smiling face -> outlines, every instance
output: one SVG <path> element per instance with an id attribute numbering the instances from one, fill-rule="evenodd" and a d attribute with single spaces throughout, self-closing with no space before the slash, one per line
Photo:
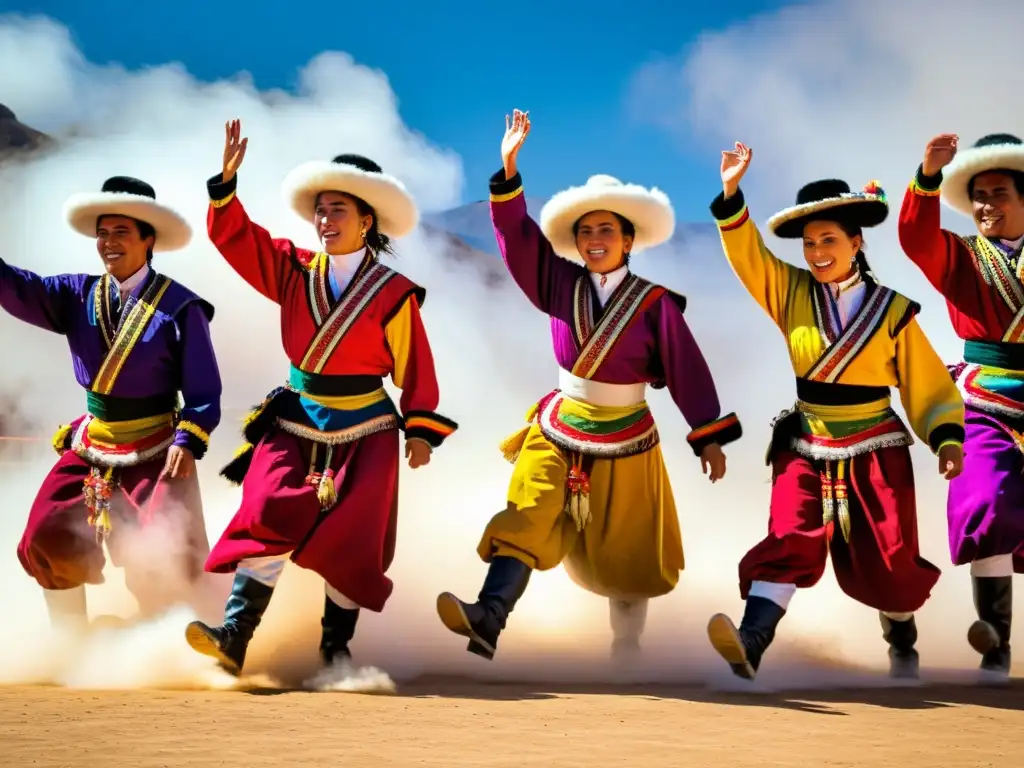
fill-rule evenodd
<path id="1" fill-rule="evenodd" d="M 863 245 L 863 240 L 860 234 L 849 236 L 837 222 L 823 221 L 811 221 L 804 226 L 803 239 L 804 256 L 813 275 L 819 282 L 826 283 L 839 282 L 851 276 L 856 268 L 855 263 L 856 255 Z"/>
<path id="2" fill-rule="evenodd" d="M 336 255 L 353 253 L 364 247 L 365 239 L 361 236 L 361 232 L 368 232 L 373 222 L 373 215 L 362 215 L 354 197 L 345 193 L 329 191 L 318 194 L 313 217 L 313 222 L 325 253 Z"/>
<path id="3" fill-rule="evenodd" d="M 148 225 L 139 222 L 132 218 L 118 215 L 107 215 L 99 217 L 97 224 L 96 240 L 97 250 L 108 273 L 120 282 L 127 279 L 146 264 L 150 250 L 154 246 L 155 238 Z"/>
<path id="4" fill-rule="evenodd" d="M 633 246 L 635 231 L 629 222 L 608 211 L 595 211 L 584 215 L 577 221 L 575 234 L 577 250 L 589 271 L 600 273 L 607 273 L 620 267 Z"/>
<path id="5" fill-rule="evenodd" d="M 1007 173 L 998 171 L 993 171 L 976 175 L 971 182 L 971 193 L 974 218 L 981 234 L 989 238 L 1015 240 L 1024 234 L 1024 195 L 1017 187 L 1014 177 Z"/>

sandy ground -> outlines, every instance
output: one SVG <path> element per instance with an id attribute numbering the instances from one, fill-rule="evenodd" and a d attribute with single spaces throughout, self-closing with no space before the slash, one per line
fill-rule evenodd
<path id="1" fill-rule="evenodd" d="M 710 693 L 699 688 L 534 686 L 423 679 L 403 686 L 396 695 L 367 695 L 268 690 L 241 692 L 132 691 L 96 692 L 49 687 L 0 687 L 0 738 L 3 766 L 138 768 L 165 766 L 508 766 L 677 765 L 700 766 L 943 766 L 1020 766 L 1024 761 L 1024 680 L 1002 689 L 954 686 L 775 694 Z"/>

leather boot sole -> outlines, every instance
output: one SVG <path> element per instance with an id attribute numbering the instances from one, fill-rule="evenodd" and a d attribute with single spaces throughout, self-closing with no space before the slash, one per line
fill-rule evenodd
<path id="1" fill-rule="evenodd" d="M 242 671 L 235 661 L 231 659 L 222 651 L 216 638 L 205 624 L 198 622 L 191 622 L 187 627 L 185 633 L 186 640 L 191 647 L 199 653 L 215 659 L 224 670 L 234 676 L 238 677 Z"/>
<path id="2" fill-rule="evenodd" d="M 445 627 L 454 633 L 470 639 L 467 650 L 489 660 L 493 659 L 495 648 L 475 632 L 462 606 L 462 602 L 452 593 L 445 592 L 439 595 L 436 602 L 437 613 Z"/>
<path id="3" fill-rule="evenodd" d="M 738 631 L 730 618 L 723 614 L 716 614 L 708 621 L 707 634 L 712 645 L 719 654 L 730 666 L 734 674 L 744 679 L 751 680 L 755 679 L 756 673 L 748 658 L 746 649 Z"/>

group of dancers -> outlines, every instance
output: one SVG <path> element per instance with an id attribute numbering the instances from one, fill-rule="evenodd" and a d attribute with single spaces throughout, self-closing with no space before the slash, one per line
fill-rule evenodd
<path id="1" fill-rule="evenodd" d="M 236 274 L 280 308 L 281 340 L 290 364 L 286 384 L 271 391 L 244 421 L 244 444 L 220 474 L 241 487 L 241 506 L 211 549 L 195 469 L 220 421 L 221 378 L 209 328 L 215 309 L 197 294 L 155 270 L 153 256 L 189 245 L 192 229 L 145 181 L 120 175 L 65 204 L 69 226 L 95 241 L 104 272 L 43 277 L 0 260 L 0 305 L 15 318 L 67 337 L 77 383 L 86 390 L 86 412 L 55 433 L 57 459 L 32 504 L 17 556 L 42 589 L 54 625 L 88 632 L 85 585 L 102 583 L 105 546 L 146 618 L 186 600 L 204 571 L 235 574 L 221 624 L 189 623 L 186 642 L 236 676 L 288 560 L 319 574 L 326 584 L 320 650 L 323 665 L 348 664 L 360 610 L 383 611 L 393 588 L 388 572 L 396 547 L 400 433 L 409 467 L 422 467 L 459 425 L 442 414 L 432 353 L 421 315 L 426 291 L 384 263 L 395 241 L 416 229 L 419 209 L 404 185 L 369 158 L 349 153 L 296 167 L 282 184 L 293 211 L 314 227 L 320 248 L 307 250 L 253 223 L 239 196 L 239 174 L 249 143 L 236 119 L 226 124 L 222 171 L 209 180 L 208 237 Z M 805 266 L 796 267 L 771 253 L 750 215 L 740 186 L 753 156 L 744 143 L 721 154 L 722 191 L 711 204 L 726 260 L 787 340 L 798 399 L 775 420 L 765 462 L 773 468 L 768 533 L 739 563 L 742 621 L 717 613 L 708 623 L 708 639 L 738 677 L 753 679 L 796 590 L 816 584 L 829 556 L 842 591 L 878 611 L 893 677 L 918 676 L 916 612 L 924 605 L 941 572 L 919 553 L 914 478 L 909 447 L 917 436 L 934 454 L 947 481 L 951 562 L 970 565 L 977 618 L 966 634 L 986 673 L 1009 677 L 1013 574 L 1024 569 L 1024 143 L 1012 135 L 994 133 L 961 150 L 954 134 L 933 138 L 906 191 L 898 222 L 901 247 L 946 300 L 954 329 L 965 342 L 963 362 L 944 366 L 916 320 L 920 305 L 878 282 L 865 257 L 865 230 L 886 222 L 890 203 L 876 181 L 857 191 L 835 178 L 809 182 L 766 226 L 779 238 L 802 240 Z M 670 239 L 675 215 L 664 193 L 599 174 L 552 197 L 535 222 L 527 210 L 517 158 L 532 126 L 528 112 L 506 116 L 501 168 L 490 180 L 490 214 L 504 263 L 521 292 L 550 319 L 558 385 L 538 399 L 500 449 L 513 466 L 504 508 L 487 523 L 476 552 L 488 568 L 475 602 L 445 592 L 437 598 L 438 618 L 476 654 L 490 660 L 532 573 L 562 566 L 578 585 L 609 600 L 613 658 L 637 653 L 650 599 L 673 591 L 685 566 L 678 515 L 646 389 L 667 387 L 689 428 L 687 442 L 713 484 L 727 475 L 723 447 L 743 437 L 738 415 L 722 410 L 710 369 L 686 322 L 687 299 L 632 272 L 634 255 Z M 978 235 L 958 236 L 940 225 L 939 199 L 975 220 Z M 160 559 L 133 545 L 135 533 L 165 529 Z M 402 394 L 396 405 L 382 385 L 388 375 Z M 909 425 L 890 405 L 896 387 Z"/>

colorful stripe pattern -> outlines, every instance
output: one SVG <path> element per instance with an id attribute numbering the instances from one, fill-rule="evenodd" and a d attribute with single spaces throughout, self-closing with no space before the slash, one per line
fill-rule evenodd
<path id="1" fill-rule="evenodd" d="M 1024 372 L 974 364 L 962 364 L 956 377 L 957 385 L 966 404 L 985 412 L 998 416 L 1018 420 L 1024 420 Z"/>
<path id="2" fill-rule="evenodd" d="M 97 283 L 94 296 L 97 321 L 100 326 L 108 351 L 90 389 L 100 394 L 110 394 L 128 357 L 142 337 L 160 302 L 172 281 L 160 274 L 155 275 L 137 300 L 130 296 L 116 329 L 112 328 L 111 317 L 109 275 L 105 274 Z"/>
<path id="3" fill-rule="evenodd" d="M 919 174 L 915 174 L 915 176 L 909 184 L 909 189 L 915 194 L 927 197 L 935 197 L 940 195 L 940 188 L 937 186 L 933 189 L 923 185 Z"/>
<path id="4" fill-rule="evenodd" d="M 841 461 L 885 447 L 913 445 L 914 440 L 906 426 L 892 408 L 889 397 L 874 403 L 854 406 L 836 406 L 824 407 L 798 403 L 797 410 L 800 420 L 800 434 L 794 436 L 789 447 L 802 456 L 815 460 Z"/>
<path id="5" fill-rule="evenodd" d="M 737 229 L 743 226 L 749 218 L 749 208 L 744 204 L 741 210 L 737 213 L 725 219 L 717 220 L 718 229 L 723 232 Z"/>
<path id="6" fill-rule="evenodd" d="M 978 236 L 957 236 L 960 241 L 971 253 L 975 268 L 986 284 L 995 287 L 1006 305 L 1015 316 L 1003 337 L 1003 341 L 1019 341 L 1024 339 L 1024 287 L 1021 282 L 1024 278 L 1024 259 L 1018 259 L 1016 270 L 1011 267 L 1005 254 L 986 238 Z"/>
<path id="7" fill-rule="evenodd" d="M 309 282 L 314 320 L 319 327 L 299 367 L 306 372 L 320 373 L 336 347 L 377 295 L 396 273 L 375 260 L 369 260 L 343 292 L 338 302 L 329 313 L 322 311 L 328 306 L 327 259 L 325 255 L 318 255 L 310 265 Z"/>
<path id="8" fill-rule="evenodd" d="M 813 298 L 815 316 L 819 331 L 830 345 L 806 375 L 808 379 L 830 383 L 837 381 L 882 325 L 896 295 L 895 291 L 870 283 L 863 304 L 845 330 L 839 333 L 839 319 L 835 301 L 825 285 L 815 283 Z"/>
<path id="9" fill-rule="evenodd" d="M 592 285 L 587 275 L 581 275 L 574 286 L 574 330 L 581 350 L 571 372 L 580 378 L 589 379 L 595 374 L 623 334 L 635 319 L 664 293 L 664 289 L 629 273 L 609 298 L 600 320 L 595 327 L 593 317 Z"/>
<path id="10" fill-rule="evenodd" d="M 433 448 L 439 447 L 443 441 L 455 431 L 458 425 L 454 422 L 436 413 L 420 411 L 410 411 L 405 416 L 404 421 L 405 425 L 404 430 L 406 439 L 422 439 Z"/>
<path id="11" fill-rule="evenodd" d="M 90 415 L 85 416 L 79 424 L 71 441 L 71 451 L 95 466 L 106 467 L 119 467 L 135 465 L 155 458 L 165 451 L 174 441 L 176 430 L 171 413 L 163 416 L 124 422 L 103 422 Z"/>
<path id="12" fill-rule="evenodd" d="M 650 410 L 646 403 L 625 407 L 597 406 L 570 398 L 556 390 L 538 405 L 537 422 L 542 432 L 552 443 L 569 452 L 602 458 L 616 458 L 635 455 L 651 449 L 660 442 L 660 436 Z"/>
<path id="13" fill-rule="evenodd" d="M 686 437 L 687 442 L 692 445 L 702 442 L 706 442 L 709 437 L 720 434 L 726 431 L 734 431 L 740 429 L 740 423 L 738 417 L 735 413 L 730 413 L 709 423 L 692 430 Z"/>

